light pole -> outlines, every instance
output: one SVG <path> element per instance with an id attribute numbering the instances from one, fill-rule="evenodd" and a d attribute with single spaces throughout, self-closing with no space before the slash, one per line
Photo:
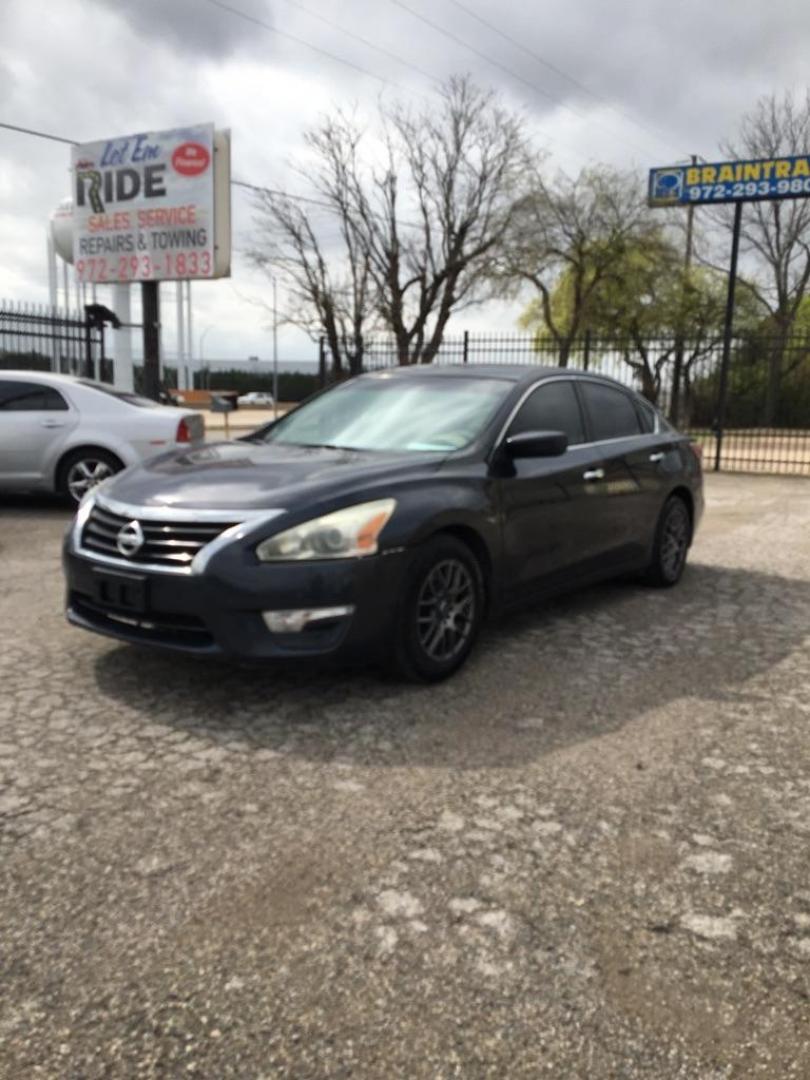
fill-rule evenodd
<path id="1" fill-rule="evenodd" d="M 200 335 L 199 356 L 201 370 L 204 374 L 202 381 L 206 384 L 204 388 L 210 390 L 208 374 L 205 369 L 204 360 L 204 352 L 203 348 L 205 339 L 210 330 L 214 328 L 213 323 L 204 328 Z"/>

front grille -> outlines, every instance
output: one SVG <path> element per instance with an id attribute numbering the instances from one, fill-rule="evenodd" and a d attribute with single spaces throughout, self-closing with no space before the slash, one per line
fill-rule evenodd
<path id="1" fill-rule="evenodd" d="M 174 522 L 143 518 L 135 519 L 119 515 L 97 504 L 92 509 L 82 532 L 81 545 L 87 551 L 126 560 L 134 565 L 157 565 L 176 570 L 186 569 L 198 551 L 236 522 Z M 117 542 L 120 530 L 136 519 L 139 523 L 145 540 L 140 549 L 127 556 L 118 546 Z"/>

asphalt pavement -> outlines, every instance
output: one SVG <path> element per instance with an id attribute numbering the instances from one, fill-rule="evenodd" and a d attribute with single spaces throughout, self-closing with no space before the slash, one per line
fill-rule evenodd
<path id="1" fill-rule="evenodd" d="M 490 628 L 466 670 L 438 688 L 402 686 L 375 673 L 240 668 L 138 651 L 70 628 L 63 621 L 58 545 L 68 514 L 55 503 L 22 499 L 0 507 L 0 1072 L 4 1080 L 197 1076 L 208 1078 L 623 1078 L 807 1078 L 810 1072 L 810 483 L 804 480 L 709 476 L 707 515 L 682 584 L 667 593 L 624 582 L 591 589 Z"/>

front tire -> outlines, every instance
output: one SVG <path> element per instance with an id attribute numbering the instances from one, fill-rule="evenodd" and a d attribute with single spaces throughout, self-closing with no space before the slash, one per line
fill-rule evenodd
<path id="1" fill-rule="evenodd" d="M 74 451 L 67 455 L 59 467 L 57 478 L 57 492 L 76 507 L 84 495 L 104 480 L 122 470 L 124 465 L 115 455 L 100 449 L 87 448 Z"/>
<path id="2" fill-rule="evenodd" d="M 662 510 L 656 530 L 652 558 L 644 576 L 648 584 L 658 587 L 667 588 L 676 585 L 682 577 L 692 536 L 692 524 L 689 509 L 683 498 L 676 495 L 669 497 Z"/>
<path id="3" fill-rule="evenodd" d="M 428 541 L 418 553 L 408 575 L 396 622 L 393 667 L 396 674 L 411 681 L 436 682 L 448 677 L 462 666 L 472 650 L 483 620 L 485 596 L 483 576 L 478 560 L 464 543 L 449 535 L 439 535 Z"/>

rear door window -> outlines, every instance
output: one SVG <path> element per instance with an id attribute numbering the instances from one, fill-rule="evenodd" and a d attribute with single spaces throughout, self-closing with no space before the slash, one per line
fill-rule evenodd
<path id="1" fill-rule="evenodd" d="M 588 416 L 592 441 L 596 442 L 641 435 L 641 423 L 633 401 L 629 394 L 617 388 L 590 381 L 583 380 L 580 384 Z"/>
<path id="2" fill-rule="evenodd" d="M 0 411 L 64 411 L 68 409 L 66 401 L 58 391 L 51 387 L 38 384 L 19 381 L 0 380 Z"/>
<path id="3" fill-rule="evenodd" d="M 533 391 L 521 407 L 509 428 L 508 436 L 526 432 L 557 431 L 565 432 L 570 446 L 585 442 L 583 418 L 572 381 L 562 379 L 543 384 Z"/>

